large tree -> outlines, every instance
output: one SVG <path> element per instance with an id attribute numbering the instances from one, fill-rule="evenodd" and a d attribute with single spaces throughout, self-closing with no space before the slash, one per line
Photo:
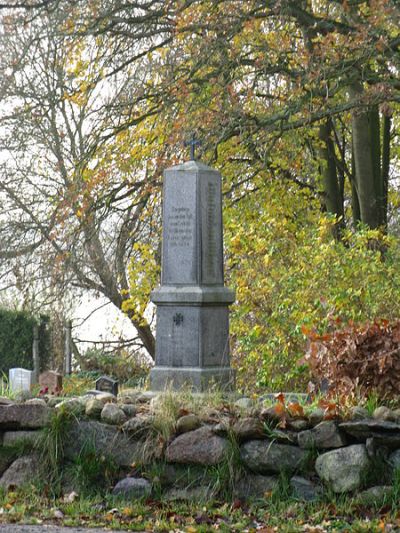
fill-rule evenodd
<path id="1" fill-rule="evenodd" d="M 390 153 L 391 118 L 400 100 L 400 86 L 398 79 L 400 64 L 399 8 L 394 1 L 298 1 L 282 0 L 267 2 L 201 2 L 182 14 L 177 25 L 181 37 L 175 41 L 181 51 L 171 50 L 171 55 L 189 58 L 175 69 L 172 77 L 183 109 L 190 107 L 194 114 L 186 113 L 187 122 L 193 126 L 202 116 L 210 146 L 221 146 L 234 137 L 247 147 L 250 167 L 279 166 L 280 155 L 274 145 L 280 149 L 287 133 L 296 130 L 304 160 L 309 155 L 318 161 L 319 174 L 322 178 L 323 200 L 328 210 L 339 217 L 344 215 L 343 178 L 347 176 L 352 187 L 354 218 L 374 229 L 386 226 L 387 196 Z M 297 170 L 294 164 L 291 177 L 304 180 L 305 166 Z"/>
<path id="2" fill-rule="evenodd" d="M 159 162 L 166 148 L 159 142 L 157 118 L 160 103 L 148 94 L 143 99 L 143 87 L 150 83 L 154 67 L 141 55 L 123 71 L 110 62 L 110 49 L 122 54 L 119 44 L 110 37 L 87 35 L 70 35 L 70 25 L 74 11 L 59 5 L 56 11 L 41 14 L 23 28 L 24 14 L 10 13 L 3 17 L 2 44 L 3 93 L 0 140 L 2 154 L 0 191 L 3 215 L 0 228 L 1 242 L 0 258 L 11 264 L 16 283 L 35 292 L 39 306 L 46 302 L 38 294 L 39 289 L 48 294 L 48 286 L 57 287 L 56 297 L 75 287 L 104 296 L 130 317 L 138 333 L 139 343 L 151 356 L 154 352 L 154 338 L 140 301 L 132 301 L 129 290 L 129 261 L 141 261 L 145 244 L 157 248 L 158 210 L 157 196 L 160 174 Z M 138 272 L 137 286 L 142 284 L 144 272 Z"/>

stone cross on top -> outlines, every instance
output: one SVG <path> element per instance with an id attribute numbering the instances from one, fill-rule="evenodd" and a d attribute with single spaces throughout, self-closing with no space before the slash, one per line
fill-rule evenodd
<path id="1" fill-rule="evenodd" d="M 195 159 L 195 150 L 197 145 L 198 147 L 201 143 L 200 140 L 197 139 L 195 133 L 193 133 L 191 138 L 189 140 L 185 141 L 184 142 L 184 146 L 190 146 L 190 160 L 194 161 Z"/>

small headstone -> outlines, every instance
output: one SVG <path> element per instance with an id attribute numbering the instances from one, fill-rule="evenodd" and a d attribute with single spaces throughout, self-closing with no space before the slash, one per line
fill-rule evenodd
<path id="1" fill-rule="evenodd" d="M 33 376 L 33 372 L 29 370 L 21 368 L 13 368 L 9 370 L 9 384 L 10 388 L 13 393 L 18 392 L 26 391 L 30 391 L 32 383 Z"/>
<path id="2" fill-rule="evenodd" d="M 118 395 L 118 381 L 115 380 L 107 376 L 102 376 L 96 380 L 96 389 L 97 391 L 108 392 L 116 396 Z"/>
<path id="3" fill-rule="evenodd" d="M 61 392 L 63 384 L 63 379 L 61 374 L 54 371 L 47 371 L 40 374 L 39 379 L 39 384 L 41 388 L 41 391 L 51 394 L 58 394 Z"/>

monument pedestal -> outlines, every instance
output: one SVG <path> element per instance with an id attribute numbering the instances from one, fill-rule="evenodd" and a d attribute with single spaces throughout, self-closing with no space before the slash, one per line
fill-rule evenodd
<path id="1" fill-rule="evenodd" d="M 162 275 L 160 288 L 152 292 L 151 299 L 157 306 L 156 365 L 151 371 L 150 377 L 152 390 L 162 390 L 167 387 L 178 388 L 188 385 L 195 390 L 202 391 L 215 385 L 219 388 L 234 388 L 234 371 L 230 368 L 229 351 L 229 306 L 235 299 L 234 291 L 224 287 L 223 269 L 221 186 L 220 173 L 194 160 L 167 170 L 164 177 Z"/>
<path id="2" fill-rule="evenodd" d="M 187 386 L 198 392 L 202 392 L 216 388 L 230 391 L 234 389 L 235 378 L 235 374 L 234 370 L 228 367 L 224 368 L 207 368 L 209 369 L 188 367 L 183 368 L 169 367 L 159 367 L 155 366 L 151 371 L 150 377 L 152 390 L 163 390 L 168 387 L 175 389 L 181 389 Z"/>

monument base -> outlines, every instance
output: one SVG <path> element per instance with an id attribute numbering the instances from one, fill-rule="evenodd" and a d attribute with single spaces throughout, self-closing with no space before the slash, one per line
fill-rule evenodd
<path id="1" fill-rule="evenodd" d="M 150 370 L 150 388 L 154 391 L 162 391 L 168 388 L 175 390 L 180 390 L 186 386 L 190 387 L 193 391 L 201 392 L 207 390 L 212 390 L 214 387 L 219 390 L 230 391 L 234 390 L 235 384 L 235 371 L 228 367 L 195 368 L 193 367 L 166 367 L 156 366 Z"/>

